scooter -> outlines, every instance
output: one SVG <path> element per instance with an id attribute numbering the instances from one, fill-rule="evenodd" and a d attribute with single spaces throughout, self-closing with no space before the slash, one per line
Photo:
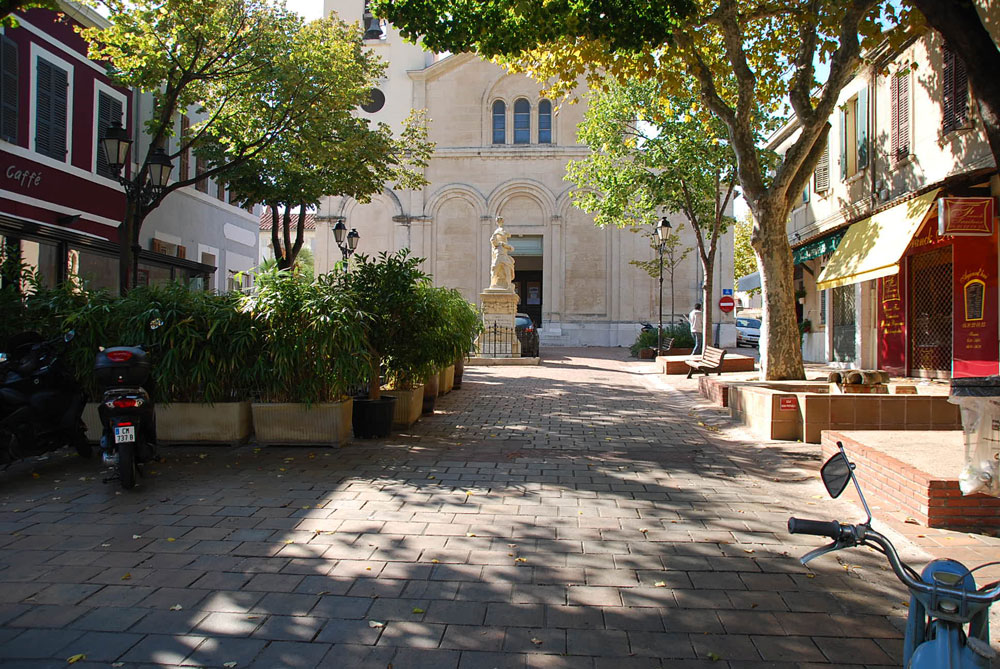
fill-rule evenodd
<path id="1" fill-rule="evenodd" d="M 104 464 L 115 468 L 116 475 L 104 479 L 105 483 L 118 479 L 123 489 L 132 489 L 136 485 L 144 464 L 158 458 L 156 442 L 155 406 L 148 389 L 151 378 L 151 369 L 147 351 L 139 346 L 121 346 L 104 349 L 98 352 L 95 364 L 96 379 L 103 392 L 98 409 L 103 429 L 100 444 L 102 460 Z"/>
<path id="2" fill-rule="evenodd" d="M 834 542 L 805 554 L 800 561 L 803 565 L 826 553 L 856 546 L 867 546 L 885 555 L 898 579 L 909 589 L 911 594 L 903 650 L 903 666 L 909 669 L 988 669 L 996 655 L 989 642 L 989 608 L 1000 596 L 1000 580 L 977 589 L 972 573 L 988 564 L 970 570 L 954 559 L 934 559 L 919 573 L 902 561 L 890 540 L 871 528 L 872 515 L 854 473 L 855 465 L 849 461 L 842 443 L 838 442 L 839 451 L 822 466 L 821 476 L 830 495 L 836 499 L 852 480 L 867 514 L 866 522 L 855 525 L 832 521 L 805 520 L 792 517 L 788 521 L 788 532 L 829 537 Z"/>
<path id="3" fill-rule="evenodd" d="M 67 446 L 73 446 L 81 457 L 90 457 L 92 450 L 86 436 L 86 427 L 82 419 L 86 399 L 83 389 L 62 362 L 65 347 L 75 336 L 71 330 L 65 336 L 46 342 L 37 332 L 27 332 L 14 336 L 8 344 L 10 350 L 5 354 L 0 354 L 0 463 L 7 466 L 19 459 L 43 454 Z"/>

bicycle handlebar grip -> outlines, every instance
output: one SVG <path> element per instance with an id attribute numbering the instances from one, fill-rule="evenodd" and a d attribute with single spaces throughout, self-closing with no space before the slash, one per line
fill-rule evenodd
<path id="1" fill-rule="evenodd" d="M 840 538 L 841 534 L 841 525 L 837 520 L 829 521 L 821 521 L 791 517 L 788 521 L 788 531 L 793 534 L 806 534 L 820 536 L 825 536 L 835 540 Z"/>

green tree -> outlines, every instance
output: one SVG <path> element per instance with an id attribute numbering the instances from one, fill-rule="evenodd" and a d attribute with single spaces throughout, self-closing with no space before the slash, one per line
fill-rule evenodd
<path id="1" fill-rule="evenodd" d="M 16 11 L 25 11 L 36 8 L 42 8 L 49 9 L 53 11 L 61 11 L 57 0 L 0 0 L 0 27 L 9 28 L 18 27 L 17 17 L 12 14 Z"/>
<path id="2" fill-rule="evenodd" d="M 108 0 L 110 27 L 82 29 L 82 34 L 90 43 L 89 58 L 107 62 L 111 76 L 121 85 L 152 94 L 152 109 L 143 129 L 150 148 L 145 156 L 134 156 L 141 168 L 129 178 L 136 188 L 145 183 L 153 150 L 167 147 L 178 126 L 179 116 L 197 109 L 199 119 L 175 145 L 171 160 L 191 149 L 207 164 L 207 170 L 194 176 L 183 175 L 144 203 L 132 198 L 120 229 L 120 282 L 123 293 L 131 287 L 134 272 L 133 253 L 144 218 L 170 194 L 201 179 L 218 178 L 249 161 L 262 157 L 280 138 L 305 134 L 316 122 L 336 113 L 346 113 L 361 104 L 384 69 L 377 57 L 362 49 L 359 29 L 332 18 L 306 25 L 299 16 L 266 0 Z"/>
<path id="3" fill-rule="evenodd" d="M 752 216 L 748 211 L 745 216 L 734 223 L 734 286 L 739 278 L 759 271 L 756 257 L 751 244 L 751 238 L 753 227 Z M 761 291 L 758 287 L 748 291 L 750 295 L 755 295 Z"/>
<path id="4" fill-rule="evenodd" d="M 839 93 L 854 75 L 861 61 L 862 41 L 872 45 L 882 39 L 883 25 L 897 23 L 895 6 L 886 0 L 698 0 L 694 2 L 621 3 L 526 0 L 519 2 L 447 0 L 378 0 L 375 9 L 411 37 L 420 36 L 430 49 L 458 51 L 474 49 L 486 56 L 503 56 L 506 63 L 541 80 L 556 80 L 556 90 L 571 91 L 582 75 L 591 80 L 657 79 L 674 92 L 683 91 L 686 77 L 697 80 L 700 105 L 724 123 L 736 158 L 739 183 L 756 221 L 751 242 L 760 263 L 764 291 L 767 339 L 761 353 L 762 376 L 767 380 L 804 378 L 794 305 L 792 252 L 786 235 L 786 220 L 823 153 Z M 769 169 L 767 154 L 759 148 L 758 139 L 769 125 L 786 113 L 788 105 L 798 118 L 799 131 L 780 161 Z M 820 81 L 816 66 L 821 60 L 827 65 L 825 80 Z"/>
<path id="5" fill-rule="evenodd" d="M 613 81 L 598 89 L 592 88 L 590 102 L 578 136 L 592 151 L 585 159 L 568 163 L 567 178 L 577 185 L 576 204 L 586 211 L 594 214 L 597 225 L 613 224 L 619 226 L 657 224 L 659 217 L 657 210 L 681 213 L 693 229 L 704 277 L 702 302 L 707 305 L 714 303 L 714 267 L 719 239 L 725 233 L 728 219 L 725 213 L 733 197 L 735 186 L 735 158 L 728 146 L 725 127 L 709 115 L 696 113 L 694 97 L 673 95 L 657 80 L 630 80 L 623 83 Z M 703 333 L 711 333 L 713 327 L 711 309 L 705 309 Z"/>

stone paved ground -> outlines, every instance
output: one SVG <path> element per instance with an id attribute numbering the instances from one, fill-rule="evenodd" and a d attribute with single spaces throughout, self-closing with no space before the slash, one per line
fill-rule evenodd
<path id="1" fill-rule="evenodd" d="M 581 668 L 898 666 L 903 593 L 873 554 L 860 551 L 825 557 L 806 570 L 795 560 L 820 540 L 791 537 L 784 530 L 788 515 L 857 518 L 852 505 L 826 500 L 816 479 L 817 450 L 797 444 L 760 444 L 726 437 L 714 424 L 719 414 L 702 414 L 690 393 L 673 391 L 651 376 L 652 364 L 625 360 L 625 349 L 551 349 L 540 367 L 469 368 L 462 389 L 438 400 L 438 412 L 405 433 L 381 442 L 358 442 L 344 449 L 173 448 L 138 491 L 123 493 L 99 481 L 96 465 L 68 456 L 17 465 L 0 477 L 0 661 L 4 667 L 64 667 L 71 656 L 86 655 L 74 667 L 125 666 L 454 668 L 529 667 Z"/>

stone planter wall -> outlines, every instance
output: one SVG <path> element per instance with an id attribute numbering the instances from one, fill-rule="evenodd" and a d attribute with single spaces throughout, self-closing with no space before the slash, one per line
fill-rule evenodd
<path id="1" fill-rule="evenodd" d="M 393 419 L 394 427 L 403 428 L 408 427 L 417 421 L 421 417 L 423 403 L 424 387 L 422 383 L 411 390 L 383 390 L 382 395 L 395 396 L 396 400 Z"/>
<path id="2" fill-rule="evenodd" d="M 236 445 L 245 442 L 252 432 L 252 422 L 250 402 L 233 402 L 210 405 L 198 403 L 186 403 L 160 404 L 156 405 L 157 435 L 158 441 L 170 443 L 210 443 Z"/>
<path id="3" fill-rule="evenodd" d="M 313 445 L 338 446 L 346 444 L 350 439 L 352 428 L 352 416 L 353 400 L 348 399 L 341 402 L 316 404 L 309 406 L 302 404 L 260 404 L 256 403 L 252 404 L 253 424 L 257 442 L 263 445 Z"/>

